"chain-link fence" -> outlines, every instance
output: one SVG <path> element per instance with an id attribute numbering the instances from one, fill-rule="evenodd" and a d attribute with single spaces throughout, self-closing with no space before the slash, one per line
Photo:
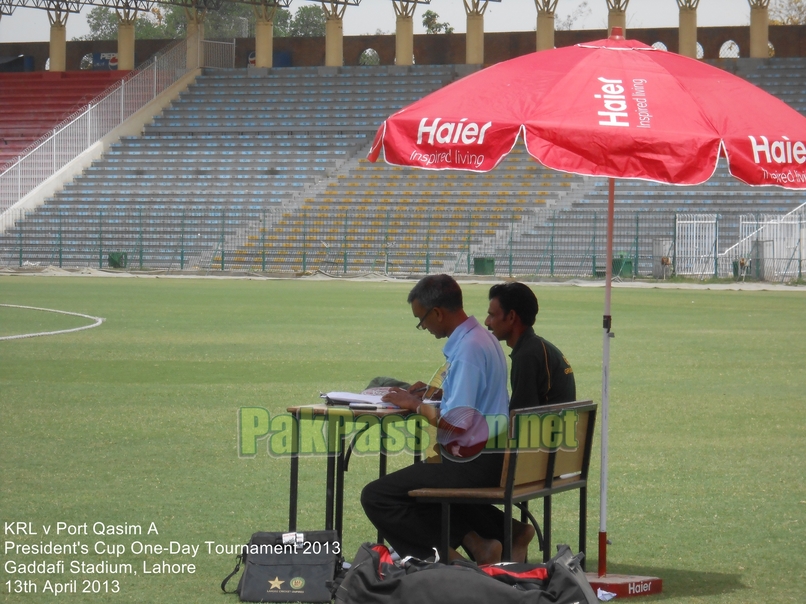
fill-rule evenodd
<path id="1" fill-rule="evenodd" d="M 321 271 L 334 274 L 377 272 L 401 276 L 443 272 L 480 275 L 604 278 L 606 265 L 606 213 L 602 211 L 560 211 L 538 210 L 524 214 L 469 209 L 448 214 L 436 208 L 379 209 L 375 211 L 345 207 L 288 209 L 280 208 L 205 206 L 60 206 L 48 204 L 27 215 L 16 213 L 13 227 L 0 236 L 0 264 L 13 267 L 40 266 L 222 271 L 299 272 Z M 655 211 L 616 212 L 612 270 L 615 278 L 628 279 L 640 277 L 668 278 L 675 274 L 704 278 L 747 278 L 782 281 L 803 278 L 805 223 L 803 210 L 783 217 L 675 213 Z M 721 242 L 739 242 L 725 249 Z"/>
<path id="2" fill-rule="evenodd" d="M 189 269 L 232 269 L 232 258 L 242 239 L 241 232 L 248 225 L 266 223 L 269 216 L 276 215 L 277 211 L 209 206 L 144 206 L 66 207 L 46 204 L 31 212 L 11 210 L 14 227 L 0 235 L 0 263 L 9 266 L 56 266 L 66 268 L 80 267 L 184 270 Z"/>

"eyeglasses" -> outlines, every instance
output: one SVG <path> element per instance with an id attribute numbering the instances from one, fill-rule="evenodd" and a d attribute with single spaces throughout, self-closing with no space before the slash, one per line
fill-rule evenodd
<path id="1" fill-rule="evenodd" d="M 434 308 L 435 307 L 431 307 L 425 314 L 419 322 L 415 328 L 419 330 L 423 330 L 427 329 L 422 325 L 430 313 Z"/>

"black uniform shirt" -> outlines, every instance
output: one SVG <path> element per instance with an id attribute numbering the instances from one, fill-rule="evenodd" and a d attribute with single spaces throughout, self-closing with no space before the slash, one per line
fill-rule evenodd
<path id="1" fill-rule="evenodd" d="M 521 336 L 510 354 L 512 361 L 510 380 L 512 389 L 510 409 L 526 408 L 532 406 L 576 401 L 575 381 L 573 371 L 568 361 L 558 348 L 536 334 L 531 326 Z"/>

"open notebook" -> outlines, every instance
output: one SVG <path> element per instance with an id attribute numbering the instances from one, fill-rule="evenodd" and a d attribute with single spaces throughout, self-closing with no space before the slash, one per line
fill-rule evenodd
<path id="1" fill-rule="evenodd" d="M 319 396 L 326 399 L 327 404 L 332 405 L 347 405 L 353 408 L 381 409 L 386 408 L 397 408 L 394 404 L 382 401 L 383 394 L 373 394 L 342 392 L 328 392 Z"/>
<path id="2" fill-rule="evenodd" d="M 339 392 L 331 392 L 320 394 L 321 398 L 325 398 L 327 405 L 343 405 L 348 406 L 353 409 L 398 409 L 396 405 L 382 400 L 383 395 L 387 393 L 390 388 L 380 387 L 367 390 L 361 393 Z M 439 405 L 440 401 L 433 401 L 426 399 L 422 402 L 429 404 Z"/>

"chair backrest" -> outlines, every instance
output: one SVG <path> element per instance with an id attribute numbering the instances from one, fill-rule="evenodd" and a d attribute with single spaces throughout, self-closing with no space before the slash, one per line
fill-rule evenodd
<path id="1" fill-rule="evenodd" d="M 590 459 L 597 406 L 591 401 L 577 401 L 569 403 L 512 410 L 510 417 L 510 439 L 500 486 L 506 488 L 541 483 L 550 488 L 555 481 L 571 478 L 586 480 Z"/>

